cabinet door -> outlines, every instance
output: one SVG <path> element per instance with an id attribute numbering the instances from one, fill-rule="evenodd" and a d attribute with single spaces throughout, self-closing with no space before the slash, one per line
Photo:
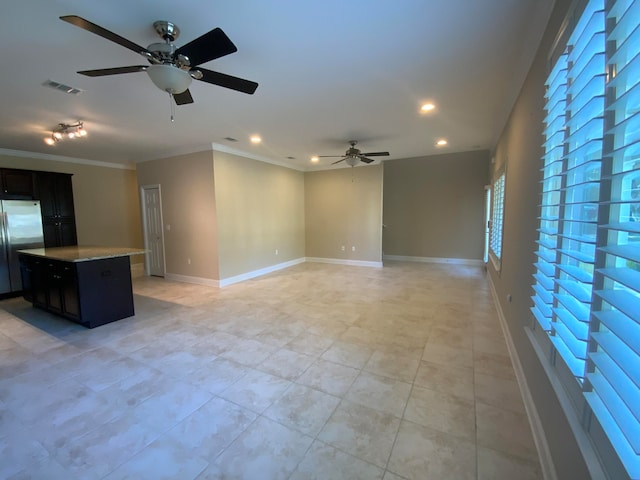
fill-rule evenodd
<path id="1" fill-rule="evenodd" d="M 45 172 L 36 172 L 36 198 L 40 200 L 41 204 L 41 213 L 44 218 L 50 217 L 51 218 L 55 218 L 57 210 L 56 204 L 55 185 L 55 175 Z"/>
<path id="2" fill-rule="evenodd" d="M 33 172 L 21 170 L 3 169 L 1 172 L 3 197 L 13 199 L 32 199 L 34 195 L 34 179 Z"/>
<path id="3" fill-rule="evenodd" d="M 53 247 L 60 246 L 59 243 L 58 227 L 55 218 L 49 217 L 45 217 L 43 220 L 43 227 L 44 247 Z"/>
<path id="4" fill-rule="evenodd" d="M 62 313 L 63 309 L 62 297 L 63 287 L 62 276 L 57 262 L 48 262 L 46 266 L 47 297 L 47 308 L 53 312 L 58 313 Z"/>
<path id="5" fill-rule="evenodd" d="M 20 263 L 20 267 L 22 282 L 22 290 L 23 298 L 29 302 L 33 302 L 33 293 L 32 280 L 33 274 L 32 263 L 30 257 L 22 255 L 20 255 L 19 259 Z"/>
<path id="6" fill-rule="evenodd" d="M 57 174 L 55 180 L 55 189 L 57 213 L 58 217 L 66 217 L 75 219 L 73 196 L 72 181 L 71 175 L 63 174 Z"/>
<path id="7" fill-rule="evenodd" d="M 74 319 L 80 319 L 79 297 L 76 272 L 74 266 L 70 264 L 63 266 L 61 271 L 62 281 L 63 313 L 65 315 Z"/>
<path id="8" fill-rule="evenodd" d="M 44 268 L 44 261 L 39 259 L 33 259 L 31 266 L 32 270 L 31 275 L 32 303 L 36 306 L 46 308 L 48 294 L 47 290 L 46 275 Z"/>
<path id="9" fill-rule="evenodd" d="M 57 225 L 58 233 L 58 246 L 70 246 L 77 245 L 77 238 L 75 221 L 71 221 L 66 219 L 62 219 Z"/>
<path id="10" fill-rule="evenodd" d="M 45 247 L 52 247 L 77 245 L 77 239 L 71 175 L 67 174 L 44 172 L 36 172 L 36 197 L 40 200 L 43 220 L 44 241 Z"/>

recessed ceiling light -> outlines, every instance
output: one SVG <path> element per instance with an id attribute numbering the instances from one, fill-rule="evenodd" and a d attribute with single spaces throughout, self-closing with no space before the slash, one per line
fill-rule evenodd
<path id="1" fill-rule="evenodd" d="M 317 163 L 319 161 L 319 157 L 317 156 L 312 156 L 314 157 L 310 157 L 312 158 L 310 159 L 312 163 Z"/>
<path id="2" fill-rule="evenodd" d="M 429 102 L 422 105 L 420 110 L 422 111 L 420 112 L 429 112 L 434 110 L 435 109 L 435 105 L 433 103 Z"/>
<path id="3" fill-rule="evenodd" d="M 447 145 L 448 143 L 449 142 L 445 139 L 440 139 L 436 141 L 435 145 L 438 147 L 443 147 Z"/>
<path id="4" fill-rule="evenodd" d="M 250 141 L 255 144 L 257 144 L 261 143 L 262 140 L 260 136 L 258 135 L 254 135 L 250 137 Z"/>

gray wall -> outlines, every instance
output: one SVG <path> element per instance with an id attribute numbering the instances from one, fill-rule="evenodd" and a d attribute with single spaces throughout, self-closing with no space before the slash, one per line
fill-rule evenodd
<path id="1" fill-rule="evenodd" d="M 306 246 L 306 257 L 349 261 L 382 262 L 382 205 L 383 171 L 382 164 L 304 173 L 304 191 Z"/>
<path id="2" fill-rule="evenodd" d="M 524 327 L 531 324 L 532 316 L 529 312 L 533 269 L 539 199 L 539 183 L 542 151 L 544 107 L 544 85 L 547 73 L 547 58 L 570 4 L 570 0 L 558 0 L 536 57 L 496 148 L 494 172 L 506 164 L 505 213 L 501 271 L 497 273 L 489 261 L 489 272 L 516 349 L 548 442 L 559 479 L 586 479 L 590 477 L 567 420 L 540 362 L 533 349 Z M 507 294 L 512 294 L 512 303 L 507 302 Z"/>
<path id="3" fill-rule="evenodd" d="M 214 150 L 215 193 L 216 199 L 220 279 L 225 279 L 290 261 L 304 258 L 304 178 L 302 172 Z"/>
<path id="4" fill-rule="evenodd" d="M 487 182 L 487 171 L 490 159 L 489 151 L 471 151 L 384 162 L 384 193 L 383 222 L 385 226 L 383 238 L 383 253 L 388 255 L 482 260 L 483 256 L 484 238 L 484 187 Z"/>
<path id="5" fill-rule="evenodd" d="M 165 248 L 166 273 L 209 280 L 222 280 L 304 257 L 304 180 L 301 172 L 218 151 L 205 151 L 139 163 L 137 169 L 139 185 L 161 185 Z M 171 231 L 165 228 L 171 224 Z"/>
<path id="6" fill-rule="evenodd" d="M 164 231 L 164 241 L 166 273 L 212 280 L 217 280 L 219 276 L 214 185 L 213 155 L 211 151 L 207 151 L 137 163 L 137 177 L 139 186 L 160 185 Z"/>

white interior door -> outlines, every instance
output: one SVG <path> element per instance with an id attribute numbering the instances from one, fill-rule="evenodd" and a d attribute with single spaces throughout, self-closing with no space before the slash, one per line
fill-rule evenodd
<path id="1" fill-rule="evenodd" d="M 161 198 L 159 186 L 151 186 L 147 187 L 142 187 L 144 222 L 145 244 L 147 251 L 146 255 L 147 273 L 150 275 L 164 277 L 165 270 L 164 255 L 163 230 Z"/>

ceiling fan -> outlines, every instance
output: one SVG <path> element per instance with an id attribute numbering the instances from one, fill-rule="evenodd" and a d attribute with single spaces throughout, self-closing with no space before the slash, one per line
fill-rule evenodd
<path id="1" fill-rule="evenodd" d="M 188 88 L 193 78 L 194 79 L 252 95 L 259 85 L 255 82 L 205 69 L 199 65 L 235 52 L 237 48 L 220 28 L 216 28 L 177 49 L 173 42 L 178 38 L 180 31 L 176 25 L 167 21 L 155 21 L 153 26 L 158 35 L 163 39 L 165 43 L 154 43 L 145 48 L 134 43 L 104 28 L 76 15 L 69 15 L 59 17 L 64 21 L 107 39 L 139 54 L 146 58 L 150 65 L 141 65 L 81 71 L 76 73 L 92 77 L 130 73 L 145 71 L 157 87 L 170 94 L 178 105 L 194 103 Z"/>
<path id="2" fill-rule="evenodd" d="M 353 140 L 349 141 L 350 146 L 340 160 L 332 163 L 332 165 L 344 161 L 353 168 L 358 162 L 362 162 L 368 164 L 374 162 L 374 160 L 367 157 L 378 156 L 390 156 L 389 152 L 374 152 L 362 153 L 360 149 L 354 148 L 358 141 Z M 317 158 L 323 158 L 338 157 L 337 155 L 322 155 Z"/>

